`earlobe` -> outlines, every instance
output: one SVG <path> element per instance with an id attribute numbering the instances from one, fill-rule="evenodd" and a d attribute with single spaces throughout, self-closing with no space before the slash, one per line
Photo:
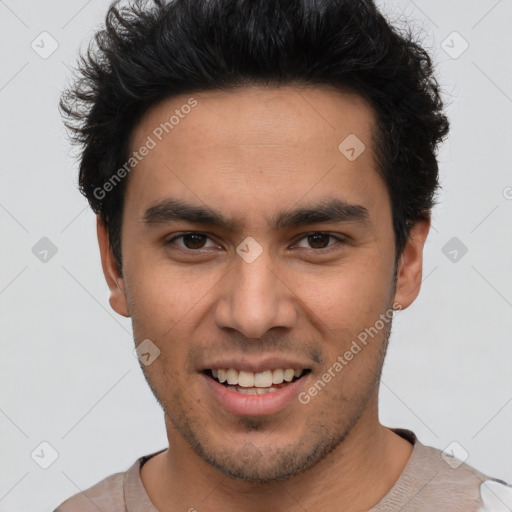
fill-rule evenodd
<path id="1" fill-rule="evenodd" d="M 405 309 L 415 300 L 419 293 L 422 280 L 423 254 L 424 245 L 430 229 L 430 219 L 415 222 L 410 229 L 408 240 L 400 257 L 397 272 L 397 280 L 395 296 L 395 304 L 402 306 L 396 309 Z"/>
<path id="2" fill-rule="evenodd" d="M 116 260 L 112 251 L 107 230 L 99 215 L 97 215 L 97 234 L 103 272 L 110 291 L 110 295 L 109 302 L 113 310 L 119 314 L 126 317 L 130 317 L 129 309 L 125 291 L 124 280 L 118 269 Z"/>

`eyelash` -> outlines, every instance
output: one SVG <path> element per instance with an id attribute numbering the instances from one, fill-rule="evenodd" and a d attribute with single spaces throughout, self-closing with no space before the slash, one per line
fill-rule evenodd
<path id="1" fill-rule="evenodd" d="M 294 243 L 297 243 L 313 235 L 326 235 L 333 239 L 337 242 L 324 248 L 317 249 L 313 248 L 301 248 L 303 249 L 317 253 L 327 253 L 336 248 L 337 245 L 346 243 L 346 240 L 326 232 L 316 231 L 304 234 Z M 207 234 L 200 232 L 190 231 L 192 232 L 186 232 L 176 236 L 165 242 L 165 245 L 172 245 L 176 240 L 181 239 L 185 236 L 190 235 L 200 235 L 205 237 L 211 240 L 211 239 Z M 201 252 L 209 249 L 210 248 L 190 249 L 186 247 L 180 247 L 181 250 L 192 252 Z"/>

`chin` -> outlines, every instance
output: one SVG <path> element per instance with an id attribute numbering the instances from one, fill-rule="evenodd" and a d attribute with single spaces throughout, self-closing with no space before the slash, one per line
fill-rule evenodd
<path id="1" fill-rule="evenodd" d="M 266 484 L 279 481 L 284 481 L 304 472 L 322 460 L 342 442 L 344 436 L 326 437 L 319 436 L 316 442 L 312 439 L 301 439 L 293 443 L 286 444 L 281 442 L 275 445 L 269 444 L 265 445 L 265 440 L 269 441 L 269 433 L 262 433 L 258 446 L 249 441 L 237 448 L 232 445 L 218 449 L 213 449 L 197 444 L 193 447 L 203 460 L 222 473 L 234 479 L 256 484 Z"/>

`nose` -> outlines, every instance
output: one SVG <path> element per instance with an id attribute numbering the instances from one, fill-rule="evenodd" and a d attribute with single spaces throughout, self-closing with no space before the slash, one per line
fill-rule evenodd
<path id="1" fill-rule="evenodd" d="M 297 319 L 297 304 L 294 293 L 286 283 L 285 275 L 280 276 L 277 266 L 272 267 L 272 263 L 267 251 L 263 252 L 255 261 L 249 263 L 240 258 L 233 264 L 235 265 L 220 283 L 220 295 L 214 311 L 214 319 L 217 327 L 235 329 L 248 338 L 259 338 L 272 328 L 278 327 L 291 329 L 295 326 Z"/>

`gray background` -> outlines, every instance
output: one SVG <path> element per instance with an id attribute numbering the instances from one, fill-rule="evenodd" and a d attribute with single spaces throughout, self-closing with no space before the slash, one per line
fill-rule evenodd
<path id="1" fill-rule="evenodd" d="M 83 47 L 102 20 L 108 4 L 105 0 L 54 2 L 0 0 L 0 45 L 1 171 L 0 208 L 2 255 L 0 274 L 1 383 L 0 408 L 0 512 L 50 511 L 64 499 L 112 473 L 126 470 L 136 458 L 167 446 L 162 413 L 146 384 L 132 351 L 131 322 L 116 315 L 109 307 L 107 288 L 101 272 L 93 216 L 76 187 L 76 167 L 57 109 L 59 95 L 69 78 L 78 48 Z M 412 428 L 423 443 L 443 449 L 456 441 L 455 454 L 467 452 L 467 462 L 485 473 L 512 482 L 512 384 L 510 331 L 512 327 L 512 175 L 511 170 L 512 62 L 512 0 L 404 1 L 379 3 L 393 21 L 412 20 L 434 56 L 452 124 L 450 138 L 439 153 L 443 189 L 426 246 L 423 290 L 415 304 L 395 318 L 392 340 L 384 370 L 381 394 L 381 420 L 385 425 Z M 47 241 L 39 242 L 46 236 L 58 250 L 53 256 Z M 52 449 L 59 453 L 53 462 Z M 48 55 L 56 41 L 58 48 Z"/>

